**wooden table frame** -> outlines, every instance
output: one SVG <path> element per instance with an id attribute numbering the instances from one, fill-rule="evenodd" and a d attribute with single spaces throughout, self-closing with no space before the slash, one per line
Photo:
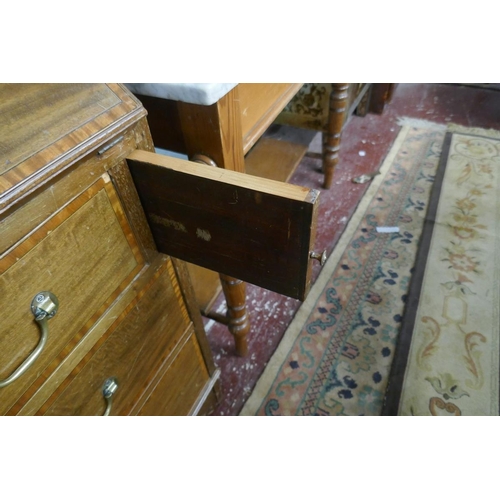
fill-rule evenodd
<path id="1" fill-rule="evenodd" d="M 245 155 L 257 141 L 303 84 L 247 84 L 243 87 L 241 83 L 212 105 L 207 106 L 173 101 L 141 95 L 138 96 L 148 111 L 150 127 L 156 147 L 169 149 L 187 154 L 190 159 L 209 165 L 245 173 Z M 210 303 L 206 303 L 202 309 L 204 315 L 225 323 L 235 339 L 235 347 L 237 354 L 244 356 L 248 353 L 247 336 L 250 329 L 250 322 L 246 304 L 246 284 L 237 278 L 220 274 L 220 281 L 227 305 L 227 315 L 224 317 L 210 311 Z M 195 289 L 198 283 L 193 279 Z M 207 272 L 206 277 L 214 273 Z M 208 283 L 209 277 L 203 282 Z"/>
<path id="2" fill-rule="evenodd" d="M 155 146 L 186 154 L 190 159 L 213 166 L 245 173 L 245 156 L 299 90 L 303 84 L 239 84 L 216 102 L 208 106 L 175 101 L 141 95 L 137 96 L 148 111 L 148 119 Z M 219 274 L 220 281 L 227 305 L 227 313 L 225 317 L 210 310 L 211 301 L 200 301 L 203 314 L 226 324 L 234 337 L 236 352 L 243 357 L 248 352 L 247 335 L 250 329 L 250 322 L 246 304 L 246 284 L 233 277 Z M 329 187 L 338 159 L 341 131 L 345 119 L 349 84 L 333 84 L 330 102 L 330 114 L 327 128 L 324 132 L 323 156 L 325 177 L 324 187 Z M 198 288 L 202 294 L 204 285 L 210 291 L 210 295 L 216 296 L 208 279 L 204 278 Z M 197 289 L 197 279 L 193 278 L 193 284 Z"/>

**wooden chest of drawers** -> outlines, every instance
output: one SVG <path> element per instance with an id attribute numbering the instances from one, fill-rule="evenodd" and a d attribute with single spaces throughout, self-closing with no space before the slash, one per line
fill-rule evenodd
<path id="1" fill-rule="evenodd" d="M 101 415 L 112 403 L 111 414 L 185 415 L 208 410 L 216 401 L 218 372 L 214 368 L 196 307 L 189 307 L 190 291 L 183 263 L 157 252 L 124 158 L 136 148 L 153 150 L 143 107 L 119 85 L 3 85 L 0 89 L 2 112 L 0 154 L 1 219 L 0 224 L 0 300 L 3 311 L 0 336 L 0 413 L 12 415 Z M 41 341 L 41 328 L 30 308 L 33 299 L 46 290 L 57 296 L 59 307 L 54 317 L 45 321 L 48 332 L 46 344 L 29 368 L 9 383 Z M 117 379 L 118 387 L 111 399 L 104 399 L 103 384 L 111 376 Z"/>
<path id="2" fill-rule="evenodd" d="M 243 173 L 223 180 L 193 163 L 159 158 L 154 150 L 143 106 L 120 84 L 0 85 L 0 304 L 2 312 L 0 327 L 0 415 L 190 415 L 207 413 L 217 400 L 219 371 L 215 369 L 185 262 L 175 257 L 187 256 L 203 266 L 209 258 L 216 270 L 225 272 L 227 264 L 217 245 L 206 245 L 201 253 L 193 242 L 187 209 L 177 215 L 176 225 L 167 216 L 174 208 L 177 192 L 185 195 L 191 184 L 209 183 L 208 191 L 223 205 L 216 214 L 207 209 L 189 216 L 204 223 L 202 235 L 218 236 L 217 229 L 230 204 L 224 204 L 224 196 L 247 198 L 250 214 L 269 198 L 294 214 L 294 207 L 302 207 L 302 215 L 289 223 L 288 230 L 303 238 L 302 254 L 297 253 L 297 243 L 288 237 L 275 250 L 285 265 L 287 256 L 302 267 L 312 244 L 316 201 L 312 193 L 299 187 L 285 193 L 278 184 L 257 185 L 247 182 Z M 287 276 L 276 274 L 280 287 L 298 287 L 297 294 L 307 294 L 306 267 L 292 283 Z M 259 244 L 249 244 L 245 270 L 258 260 Z M 236 232 L 245 233 L 245 219 L 229 219 Z M 260 234 L 254 226 L 253 238 L 265 237 L 268 220 L 264 217 Z M 175 190 L 167 187 L 175 175 Z M 201 203 L 192 195 L 194 210 Z M 265 276 L 273 284 L 273 271 Z M 152 189 L 163 182 L 166 189 Z M 208 207 L 216 204 L 207 198 Z"/>

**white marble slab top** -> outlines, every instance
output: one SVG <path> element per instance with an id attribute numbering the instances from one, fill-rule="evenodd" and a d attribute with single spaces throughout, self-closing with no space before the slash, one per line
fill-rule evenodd
<path id="1" fill-rule="evenodd" d="M 132 93 L 196 104 L 210 105 L 215 103 L 237 85 L 237 83 L 125 83 L 125 85 Z"/>

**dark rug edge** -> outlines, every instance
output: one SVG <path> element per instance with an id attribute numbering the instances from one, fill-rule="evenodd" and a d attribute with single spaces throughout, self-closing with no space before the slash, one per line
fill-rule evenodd
<path id="1" fill-rule="evenodd" d="M 453 132 L 447 132 L 443 144 L 440 159 L 430 197 L 428 209 L 425 218 L 418 251 L 414 266 L 414 271 L 409 288 L 403 319 L 390 372 L 381 412 L 381 416 L 398 416 L 400 398 L 405 375 L 408 358 L 423 281 L 428 256 L 432 239 L 437 211 L 444 177 L 446 169 Z"/>

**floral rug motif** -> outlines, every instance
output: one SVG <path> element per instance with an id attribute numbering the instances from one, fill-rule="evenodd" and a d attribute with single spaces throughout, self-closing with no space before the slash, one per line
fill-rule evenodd
<path id="1" fill-rule="evenodd" d="M 305 302 L 299 310 L 240 415 L 380 415 L 399 332 L 424 221 L 445 134 L 444 127 L 428 128 L 404 126 L 380 170 L 381 175 L 375 177 Z M 394 232 L 378 232 L 377 228 L 399 228 Z M 460 265 L 467 266 L 470 262 L 464 258 Z M 447 257 L 457 254 L 456 248 Z"/>
<path id="2" fill-rule="evenodd" d="M 448 133 L 443 147 L 442 164 L 439 169 L 442 182 L 437 180 L 432 197 L 437 199 L 435 207 L 429 208 L 427 225 L 417 263 L 422 271 L 421 276 L 412 283 L 411 298 L 418 301 L 412 313 L 406 316 L 401 333 L 401 345 L 396 360 L 386 403 L 387 414 L 413 415 L 499 415 L 500 249 L 500 139 L 461 133 Z"/>

